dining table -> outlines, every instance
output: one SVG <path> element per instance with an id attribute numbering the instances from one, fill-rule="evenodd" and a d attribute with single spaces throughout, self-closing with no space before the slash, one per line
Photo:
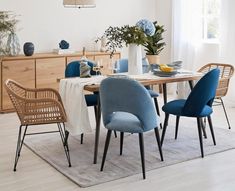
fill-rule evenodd
<path id="1" fill-rule="evenodd" d="M 173 76 L 161 77 L 155 75 L 151 73 L 147 73 L 138 75 L 118 74 L 111 74 L 106 77 L 108 77 L 112 76 L 113 77 L 120 77 L 125 76 L 138 81 L 139 82 L 143 85 L 146 86 L 158 85 L 162 85 L 163 89 L 163 94 L 164 104 L 167 103 L 167 84 L 172 83 L 184 82 L 188 82 L 189 84 L 190 89 L 192 90 L 194 85 L 194 81 L 196 81 L 200 79 L 203 75 L 202 73 L 186 70 L 179 70 L 177 74 Z M 101 115 L 101 111 L 100 102 L 98 98 L 97 112 L 97 116 L 95 132 L 95 136 L 94 153 L 93 163 L 96 164 L 97 162 L 98 149 L 100 132 Z M 92 84 L 86 85 L 84 86 L 84 90 L 91 92 L 99 92 L 99 90 L 100 84 L 98 83 L 96 84 Z"/>

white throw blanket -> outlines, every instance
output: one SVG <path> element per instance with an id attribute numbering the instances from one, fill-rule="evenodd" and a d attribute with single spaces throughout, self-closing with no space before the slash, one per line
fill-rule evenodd
<path id="1" fill-rule="evenodd" d="M 65 109 L 67 115 L 67 119 L 66 126 L 67 127 L 71 134 L 76 135 L 84 133 L 90 133 L 92 130 L 89 118 L 88 111 L 84 94 L 84 87 L 85 85 L 98 84 L 106 77 L 103 76 L 95 76 L 91 78 L 72 78 L 62 79 L 60 82 L 60 93 Z"/>

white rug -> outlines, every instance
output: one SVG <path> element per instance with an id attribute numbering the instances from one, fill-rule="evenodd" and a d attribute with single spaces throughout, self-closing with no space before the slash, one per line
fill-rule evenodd
<path id="1" fill-rule="evenodd" d="M 94 134 L 85 135 L 83 145 L 80 144 L 80 136 L 76 137 L 70 136 L 69 141 L 70 152 L 72 167 L 69 168 L 64 152 L 59 134 L 47 134 L 35 136 L 27 136 L 24 143 L 35 153 L 54 167 L 60 172 L 77 184 L 82 187 L 87 187 L 125 177 L 140 173 L 139 175 L 141 179 L 142 177 L 141 163 L 140 156 L 138 138 L 138 134 L 126 134 L 124 140 L 123 155 L 119 156 L 119 134 L 117 139 L 112 136 L 105 164 L 104 171 L 100 173 L 100 168 L 106 134 L 106 130 L 101 126 L 101 131 L 98 158 L 98 163 L 94 165 L 93 162 L 94 140 Z M 184 124 L 183 125 L 183 119 L 179 128 L 178 139 L 174 141 L 174 132 L 175 128 L 173 126 L 169 126 L 167 130 L 163 146 L 163 150 L 164 162 L 161 162 L 154 131 L 151 131 L 144 134 L 146 171 L 148 171 L 170 165 L 201 157 L 198 134 L 196 124 L 196 120 L 191 120 Z M 228 130 L 214 127 L 217 144 L 218 145 L 214 146 L 209 129 L 207 131 L 208 138 L 203 140 L 205 157 L 210 154 L 213 154 L 235 148 L 235 134 Z"/>

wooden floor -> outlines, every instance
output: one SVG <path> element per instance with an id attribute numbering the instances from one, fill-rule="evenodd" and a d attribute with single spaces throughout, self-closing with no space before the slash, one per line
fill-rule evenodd
<path id="1" fill-rule="evenodd" d="M 15 113 L 9 114 L 1 114 L 0 117 L 0 191 L 39 191 L 57 191 L 64 190 L 68 191 L 83 190 L 90 190 L 97 191 L 101 190 L 110 191 L 121 191 L 125 190 L 132 191 L 155 190 L 168 191 L 195 191 L 205 191 L 235 191 L 235 150 L 233 150 L 213 155 L 207 156 L 203 159 L 198 159 L 162 168 L 147 172 L 147 179 L 142 181 L 142 175 L 140 174 L 115 181 L 84 189 L 79 187 L 61 174 L 48 164 L 25 147 L 23 147 L 21 157 L 18 166 L 17 172 L 13 172 L 13 162 L 15 151 L 18 129 L 16 125 L 19 124 L 18 119 Z M 215 126 L 223 128 L 227 128 L 227 126 L 223 112 L 220 106 L 216 106 L 214 109 L 213 121 Z M 233 129 L 230 131 L 235 131 L 235 108 L 228 108 Z"/>

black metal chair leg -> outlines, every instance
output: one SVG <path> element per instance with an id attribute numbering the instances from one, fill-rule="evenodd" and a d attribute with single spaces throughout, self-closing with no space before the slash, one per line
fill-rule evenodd
<path id="1" fill-rule="evenodd" d="M 175 141 L 177 138 L 178 134 L 178 130 L 179 124 L 180 116 L 176 116 L 176 123 L 175 136 Z"/>
<path id="2" fill-rule="evenodd" d="M 228 117 L 224 103 L 221 97 L 220 100 L 222 104 L 225 115 L 228 125 L 229 129 L 231 129 L 230 123 Z"/>
<path id="3" fill-rule="evenodd" d="M 201 126 L 201 119 L 199 118 L 197 118 L 198 131 L 200 144 L 201 154 L 202 159 L 204 157 L 203 144 L 202 134 L 201 129 L 202 131 Z"/>
<path id="4" fill-rule="evenodd" d="M 211 116 L 206 117 L 208 118 L 208 121 L 211 133 L 214 145 L 216 145 L 216 142 L 214 132 L 212 123 Z"/>
<path id="5" fill-rule="evenodd" d="M 200 118 L 200 123 L 201 129 L 203 133 L 204 138 L 207 139 L 206 127 L 203 121 L 203 118 Z"/>
<path id="6" fill-rule="evenodd" d="M 69 151 L 68 142 L 69 133 L 65 128 L 64 122 L 63 124 L 64 132 L 63 130 L 60 123 L 57 123 L 59 132 L 61 137 L 62 142 L 66 157 L 68 161 L 69 167 L 71 167 L 70 155 Z"/>
<path id="7" fill-rule="evenodd" d="M 20 156 L 20 154 L 24 140 L 24 139 L 26 135 L 28 125 L 25 126 L 25 130 L 24 131 L 23 136 L 21 139 L 22 130 L 23 126 L 22 125 L 19 127 L 19 131 L 17 143 L 16 153 L 14 167 L 14 171 L 16 171 L 16 167 Z"/>
<path id="8" fill-rule="evenodd" d="M 15 156 L 14 171 L 16 171 L 16 168 L 19 157 L 19 152 L 18 152 L 20 147 L 21 137 L 22 124 L 21 126 L 20 124 L 18 135 L 17 145 L 16 150 Z"/>
<path id="9" fill-rule="evenodd" d="M 120 155 L 122 155 L 123 151 L 123 146 L 124 136 L 124 132 L 120 132 Z"/>
<path id="10" fill-rule="evenodd" d="M 102 161 L 101 167 L 100 171 L 103 171 L 103 169 L 106 157 L 109 145 L 111 136 L 112 130 L 108 130 L 106 137 L 105 145 L 104 150 Z"/>
<path id="11" fill-rule="evenodd" d="M 161 161 L 163 161 L 163 157 L 161 145 L 161 142 L 159 133 L 158 128 L 155 128 L 154 131 L 155 131 L 155 135 L 157 142 L 160 155 L 161 159 Z"/>
<path id="12" fill-rule="evenodd" d="M 140 149 L 141 159 L 142 167 L 143 179 L 147 178 L 146 177 L 145 168 L 145 163 L 144 148 L 144 144 L 143 133 L 139 133 L 139 143 Z"/>
<path id="13" fill-rule="evenodd" d="M 169 114 L 167 113 L 166 112 L 165 117 L 164 123 L 163 130 L 161 138 L 161 147 L 163 145 L 164 137 L 165 137 L 166 129 L 168 124 Z"/>
<path id="14" fill-rule="evenodd" d="M 160 113 L 158 101 L 156 97 L 154 97 L 155 108 L 158 115 L 160 118 Z M 160 127 L 162 130 L 162 123 L 160 123 Z"/>
<path id="15" fill-rule="evenodd" d="M 22 147 L 26 134 L 28 126 L 27 124 L 25 127 L 25 128 L 23 136 L 21 141 L 20 146 L 18 153 L 18 156 L 20 156 L 21 151 Z"/>
<path id="16" fill-rule="evenodd" d="M 83 132 L 81 135 L 80 144 L 83 144 L 84 134 Z"/>

